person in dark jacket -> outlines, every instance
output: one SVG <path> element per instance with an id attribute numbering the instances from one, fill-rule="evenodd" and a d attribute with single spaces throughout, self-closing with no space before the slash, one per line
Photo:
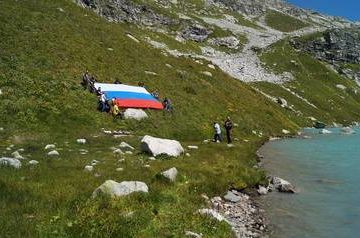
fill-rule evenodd
<path id="1" fill-rule="evenodd" d="M 227 117 L 227 118 L 224 123 L 224 125 L 226 132 L 227 140 L 228 144 L 231 144 L 232 142 L 231 133 L 232 127 L 233 129 L 233 124 L 230 118 L 231 117 Z"/>

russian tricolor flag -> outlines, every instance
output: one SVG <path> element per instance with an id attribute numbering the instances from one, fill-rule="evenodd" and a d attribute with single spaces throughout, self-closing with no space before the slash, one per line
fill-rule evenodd
<path id="1" fill-rule="evenodd" d="M 157 109 L 162 110 L 164 105 L 160 102 L 149 93 L 145 88 L 141 87 L 132 86 L 121 84 L 94 83 L 94 85 L 97 90 L 100 86 L 102 92 L 104 92 L 108 100 L 115 98 L 116 102 L 119 107 L 126 108 L 142 108 Z"/>

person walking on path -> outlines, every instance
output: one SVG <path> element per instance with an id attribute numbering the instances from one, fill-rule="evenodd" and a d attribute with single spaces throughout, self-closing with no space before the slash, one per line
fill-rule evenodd
<path id="1" fill-rule="evenodd" d="M 227 139 L 227 143 L 230 144 L 232 143 L 231 133 L 232 127 L 233 129 L 233 124 L 230 118 L 231 117 L 227 117 L 226 121 L 225 119 L 224 125 L 226 132 Z"/>
<path id="2" fill-rule="evenodd" d="M 221 132 L 221 128 L 219 124 L 220 123 L 214 122 L 214 142 L 220 143 L 222 141 Z"/>

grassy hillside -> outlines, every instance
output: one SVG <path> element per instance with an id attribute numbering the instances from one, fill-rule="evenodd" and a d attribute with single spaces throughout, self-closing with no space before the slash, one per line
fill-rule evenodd
<path id="1" fill-rule="evenodd" d="M 196 214 L 196 210 L 207 205 L 200 195 L 205 192 L 208 196 L 220 195 L 231 187 L 240 189 L 260 183 L 264 178 L 263 172 L 253 168 L 257 147 L 270 135 L 278 135 L 283 128 L 295 131 L 298 127 L 273 103 L 268 101 L 249 86 L 235 80 L 218 70 L 209 69 L 206 62 L 199 64 L 190 59 L 169 57 L 150 47 L 142 40 L 148 33 L 130 25 L 109 23 L 89 11 L 80 8 L 71 1 L 32 0 L 20 1 L 5 0 L 0 2 L 0 53 L 0 87 L 2 91 L 0 109 L 1 140 L 0 149 L 4 156 L 10 156 L 13 151 L 22 148 L 24 157 L 37 160 L 41 163 L 36 167 L 29 166 L 26 159 L 20 171 L 1 167 L 0 190 L 0 237 L 181 237 L 187 229 L 203 233 L 205 237 L 231 237 L 231 230 L 227 225 Z M 97 98 L 80 87 L 80 76 L 86 68 L 102 82 L 112 82 L 116 77 L 125 83 L 135 85 L 141 80 L 150 91 L 157 89 L 164 96 L 171 98 L 175 108 L 174 116 L 158 111 L 147 111 L 150 117 L 142 122 L 126 121 L 114 121 L 111 116 L 96 111 Z M 117 146 L 123 139 L 138 149 L 140 137 L 146 134 L 177 139 L 184 145 L 195 144 L 200 146 L 199 151 L 190 151 L 191 157 L 184 157 L 174 160 L 163 159 L 152 161 L 137 149 L 133 155 L 115 156 L 110 147 Z M 149 194 L 137 194 L 119 199 L 91 199 L 92 191 L 109 178 L 120 182 L 124 180 L 141 180 L 147 183 L 150 189 Z M 212 121 L 217 120 L 222 121 L 228 114 L 238 126 L 234 130 L 234 136 L 238 138 L 233 149 L 223 144 L 201 144 L 203 140 L 212 136 Z M 172 166 L 178 167 L 180 173 L 178 181 L 172 184 L 156 179 L 156 174 Z M 101 128 L 131 130 L 134 136 L 117 140 L 100 132 Z M 49 143 L 56 143 L 60 155 L 59 159 L 50 159 L 43 147 Z M 94 159 L 101 161 L 94 172 L 88 174 L 82 169 Z M 83 146 L 75 144 L 75 138 L 87 137 L 88 143 Z M 142 41 L 138 44 L 125 35 L 131 33 Z M 252 130 L 265 133 L 263 138 L 253 135 Z M 201 71 L 211 71 L 213 77 L 204 76 Z M 156 76 L 146 74 L 145 70 L 156 72 Z M 87 149 L 89 153 L 82 155 L 80 149 Z M 115 171 L 119 167 L 125 168 L 123 172 Z"/>
<path id="2" fill-rule="evenodd" d="M 309 26 L 309 24 L 290 16 L 276 11 L 273 11 L 269 10 L 266 15 L 265 18 L 266 24 L 274 29 L 284 32 L 290 32 L 298 30 L 305 27 Z"/>
<path id="3" fill-rule="evenodd" d="M 293 120 L 300 122 L 305 117 L 313 117 L 330 123 L 335 122 L 343 124 L 350 124 L 360 116 L 359 108 L 360 106 L 360 96 L 357 92 L 359 88 L 355 81 L 343 78 L 334 71 L 330 69 L 324 64 L 314 59 L 309 55 L 302 52 L 298 52 L 290 46 L 287 39 L 276 44 L 266 51 L 262 53 L 261 58 L 264 63 L 272 70 L 278 73 L 287 72 L 291 72 L 294 76 L 296 80 L 291 81 L 281 86 L 264 83 L 258 83 L 257 86 L 269 94 L 276 97 L 283 97 L 289 101 L 289 104 L 294 105 L 295 109 L 302 113 L 302 117 L 295 117 Z M 317 107 L 310 105 L 284 88 L 285 87 L 301 97 L 306 99 Z M 336 85 L 344 85 L 346 89 L 339 89 Z"/>

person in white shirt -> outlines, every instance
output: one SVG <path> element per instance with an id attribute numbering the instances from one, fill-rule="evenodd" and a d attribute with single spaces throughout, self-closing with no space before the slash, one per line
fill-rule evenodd
<path id="1" fill-rule="evenodd" d="M 102 92 L 99 99 L 100 107 L 100 111 L 102 112 L 106 111 L 106 100 L 107 100 L 105 95 L 106 94 Z"/>
<path id="2" fill-rule="evenodd" d="M 214 122 L 214 142 L 220 143 L 222 141 L 221 132 L 221 128 L 219 124 L 220 123 Z"/>

